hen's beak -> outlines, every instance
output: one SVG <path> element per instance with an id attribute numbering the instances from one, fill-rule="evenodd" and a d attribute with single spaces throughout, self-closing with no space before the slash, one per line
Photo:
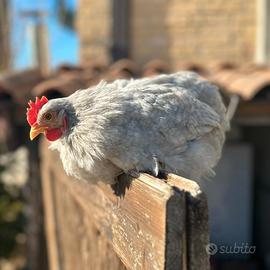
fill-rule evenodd
<path id="1" fill-rule="evenodd" d="M 33 126 L 35 127 L 31 127 L 30 134 L 30 139 L 32 140 L 36 138 L 39 134 L 44 133 L 47 128 L 45 127 Z"/>

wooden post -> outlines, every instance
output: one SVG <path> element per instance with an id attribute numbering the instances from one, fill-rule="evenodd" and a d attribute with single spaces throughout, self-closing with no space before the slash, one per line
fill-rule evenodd
<path id="1" fill-rule="evenodd" d="M 7 0 L 0 0 L 0 70 L 4 69 L 8 69 L 10 66 L 10 53 L 9 24 L 9 18 L 8 5 L 9 1 Z"/>
<path id="2" fill-rule="evenodd" d="M 33 58 L 34 65 L 36 65 L 44 76 L 48 75 L 50 70 L 49 56 L 48 35 L 47 26 L 45 22 L 44 23 L 44 19 L 47 15 L 47 13 L 42 11 L 32 10 L 28 10 L 30 11 L 24 11 L 20 13 L 21 17 L 31 18 L 33 21 L 31 25 L 29 26 L 31 27 Z"/>
<path id="3" fill-rule="evenodd" d="M 34 31 L 35 35 L 34 36 L 35 40 L 34 42 L 35 50 L 34 52 L 37 64 L 40 69 L 42 74 L 46 76 L 49 72 L 49 57 L 48 40 L 47 25 L 43 22 L 41 22 L 34 25 Z"/>

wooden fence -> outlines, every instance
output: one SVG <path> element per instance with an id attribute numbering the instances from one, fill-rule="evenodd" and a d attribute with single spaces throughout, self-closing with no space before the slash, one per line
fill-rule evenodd
<path id="1" fill-rule="evenodd" d="M 57 152 L 48 150 L 46 141 L 41 143 L 41 161 L 43 194 L 45 210 L 46 233 L 50 270 L 106 270 L 137 269 L 158 270 L 162 269 L 179 270 L 209 270 L 209 258 L 205 249 L 208 242 L 208 216 L 206 199 L 196 183 L 174 175 L 169 175 L 166 181 L 161 180 L 145 174 L 136 179 L 131 180 L 128 176 L 123 177 L 117 191 L 118 195 L 115 195 L 111 187 L 101 184 L 97 186 L 68 177 L 63 170 Z"/>

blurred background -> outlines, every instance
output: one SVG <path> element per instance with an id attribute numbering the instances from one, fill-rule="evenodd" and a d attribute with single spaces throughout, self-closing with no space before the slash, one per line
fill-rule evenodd
<path id="1" fill-rule="evenodd" d="M 76 90 L 95 85 L 102 79 L 109 81 L 119 78 L 141 77 L 184 70 L 191 70 L 210 80 L 219 86 L 225 102 L 233 116 L 231 131 L 228 134 L 223 156 L 217 168 L 217 173 L 213 180 L 201 183 L 202 189 L 208 194 L 211 242 L 220 248 L 225 247 L 227 252 L 217 252 L 211 259 L 212 269 L 248 270 L 270 269 L 270 216 L 269 212 L 270 198 L 270 6 L 269 0 L 188 0 L 110 0 L 0 0 L 0 270 L 23 269 L 47 269 L 47 256 L 43 217 L 42 194 L 39 165 L 38 142 L 29 142 L 28 135 L 29 129 L 25 120 L 26 105 L 29 98 L 42 95 L 53 98 L 69 95 Z M 249 252 L 241 252 L 232 248 L 245 246 L 253 249 Z"/>

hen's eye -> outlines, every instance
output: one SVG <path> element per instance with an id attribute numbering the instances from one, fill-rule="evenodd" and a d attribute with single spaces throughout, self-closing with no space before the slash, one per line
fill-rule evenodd
<path id="1" fill-rule="evenodd" d="M 44 116 L 44 118 L 48 121 L 52 119 L 52 114 L 50 113 L 46 113 Z"/>

